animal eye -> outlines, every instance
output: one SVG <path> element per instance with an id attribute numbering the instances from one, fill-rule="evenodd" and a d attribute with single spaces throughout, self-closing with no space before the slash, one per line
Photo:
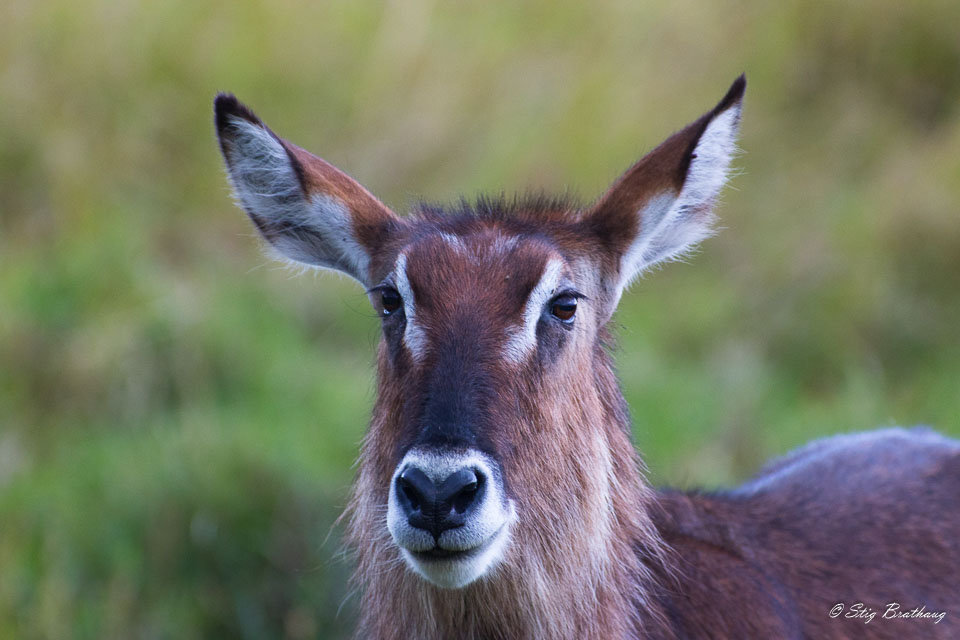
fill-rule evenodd
<path id="1" fill-rule="evenodd" d="M 402 305 L 402 299 L 400 295 L 396 290 L 390 288 L 381 290 L 381 305 L 385 316 L 390 315 L 399 310 Z"/>
<path id="2" fill-rule="evenodd" d="M 561 321 L 568 324 L 573 322 L 577 307 L 577 298 L 569 295 L 563 295 L 553 300 L 551 307 L 551 314 Z"/>

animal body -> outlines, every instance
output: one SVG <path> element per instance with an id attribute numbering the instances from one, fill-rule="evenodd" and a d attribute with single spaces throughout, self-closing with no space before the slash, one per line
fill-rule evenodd
<path id="1" fill-rule="evenodd" d="M 593 204 L 584 208 L 550 198 L 484 199 L 448 209 L 423 206 L 400 218 L 345 173 L 275 134 L 233 96 L 220 94 L 214 103 L 219 142 L 238 201 L 269 245 L 286 260 L 344 272 L 363 284 L 381 318 L 377 399 L 362 450 L 349 513 L 349 541 L 357 557 L 356 583 L 362 593 L 358 637 L 385 639 L 871 638 L 960 637 L 960 444 L 928 430 L 889 429 L 819 440 L 773 463 L 743 486 L 716 494 L 652 489 L 643 479 L 641 461 L 632 443 L 628 412 L 612 368 L 607 325 L 627 284 L 650 266 L 682 256 L 711 233 L 712 206 L 730 171 L 745 85 L 741 76 L 715 108 L 672 136 L 629 169 Z"/>

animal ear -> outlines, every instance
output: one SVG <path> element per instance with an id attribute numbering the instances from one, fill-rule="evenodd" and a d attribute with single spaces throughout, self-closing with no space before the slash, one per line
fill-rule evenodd
<path id="1" fill-rule="evenodd" d="M 745 77 L 740 75 L 716 107 L 668 139 L 624 173 L 588 212 L 584 220 L 606 250 L 612 254 L 609 268 L 613 271 L 605 276 L 615 304 L 623 290 L 637 275 L 655 264 L 679 258 L 712 233 L 712 206 L 728 176 L 731 160 L 736 151 L 735 142 L 740 118 L 742 99 L 746 84 Z"/>
<path id="2" fill-rule="evenodd" d="M 219 94 L 215 100 L 215 122 L 220 146 L 236 197 L 260 233 L 281 256 L 301 264 L 338 270 L 351 276 L 367 286 L 371 286 L 370 262 L 372 257 L 400 225 L 400 219 L 352 178 L 318 157 L 278 137 L 250 110 L 230 94 Z"/>

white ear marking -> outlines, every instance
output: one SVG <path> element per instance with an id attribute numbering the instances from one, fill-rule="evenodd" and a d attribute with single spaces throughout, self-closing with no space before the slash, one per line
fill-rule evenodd
<path id="1" fill-rule="evenodd" d="M 683 187 L 677 195 L 666 193 L 652 198 L 637 214 L 639 218 L 639 233 L 621 259 L 619 291 L 623 289 L 638 275 L 656 264 L 681 258 L 712 234 L 713 215 L 711 210 L 713 203 L 729 176 L 731 162 L 737 151 L 735 142 L 741 107 L 738 102 L 713 118 L 702 133 L 693 152 Z"/>
<path id="2" fill-rule="evenodd" d="M 283 145 L 266 128 L 236 116 L 229 116 L 231 134 L 229 140 L 228 176 L 240 205 L 257 219 L 262 220 L 268 231 L 263 231 L 277 256 L 305 266 L 340 270 L 367 285 L 369 255 L 356 239 L 352 226 L 351 214 L 346 204 L 338 198 L 323 193 L 315 194 L 308 200 L 304 195 L 299 178 Z M 271 228 L 278 230 L 274 233 L 268 232 Z"/>
<path id="3" fill-rule="evenodd" d="M 267 130 L 240 117 L 230 115 L 229 120 L 232 133 L 229 144 L 228 176 L 241 206 L 251 211 L 263 212 L 264 217 L 270 217 L 272 211 L 279 209 L 282 215 L 294 199 L 302 193 L 299 182 L 284 148 Z"/>
<path id="4" fill-rule="evenodd" d="M 717 195 L 727 181 L 732 160 L 737 153 L 736 140 L 741 108 L 739 102 L 717 116 L 707 125 L 696 146 L 679 200 L 679 206 L 685 207 L 700 206 L 708 206 Z"/>

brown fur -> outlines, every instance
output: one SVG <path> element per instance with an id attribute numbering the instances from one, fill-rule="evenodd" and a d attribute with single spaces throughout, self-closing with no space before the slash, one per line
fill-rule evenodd
<path id="1" fill-rule="evenodd" d="M 881 437 L 873 446 L 889 453 L 889 460 L 874 461 L 876 451 L 853 448 L 825 461 L 831 476 L 803 467 L 760 495 L 653 493 L 642 481 L 642 465 L 631 443 L 629 421 L 606 348 L 606 333 L 601 327 L 584 343 L 544 371 L 536 364 L 519 374 L 497 366 L 499 412 L 497 445 L 522 515 L 506 559 L 493 575 L 458 591 L 441 590 L 423 581 L 403 564 L 384 524 L 383 512 L 390 476 L 410 436 L 402 417 L 422 378 L 390 357 L 382 343 L 379 356 L 380 388 L 351 506 L 349 538 L 359 560 L 356 578 L 362 594 L 359 638 L 563 638 L 894 637 L 912 633 L 951 638 L 960 619 L 955 593 L 960 593 L 960 549 L 950 519 L 960 495 L 960 446 L 941 443 L 926 444 L 929 461 L 919 468 L 910 450 L 918 446 L 909 435 L 890 445 Z M 471 327 L 473 341 L 493 344 L 524 296 L 511 295 L 511 286 L 541 267 L 536 255 L 560 250 L 572 264 L 585 249 L 562 233 L 557 241 L 531 240 L 505 264 L 492 262 L 472 271 L 430 234 L 407 249 L 421 313 L 435 313 L 422 321 L 440 341 L 443 329 Z M 948 613 L 944 622 L 830 619 L 832 606 L 857 602 L 883 612 L 889 601 Z M 500 219 L 462 213 L 447 218 L 445 228 L 473 246 L 512 226 Z M 477 325 L 457 315 L 457 311 L 483 316 Z M 580 218 L 556 214 L 554 218 L 576 225 Z M 910 517 L 917 522 L 901 530 L 901 524 Z"/>
<path id="2" fill-rule="evenodd" d="M 634 166 L 591 208 L 544 198 L 479 200 L 450 210 L 422 205 L 410 218 L 399 219 L 349 176 L 280 138 L 307 201 L 317 193 L 338 199 L 350 213 L 353 237 L 368 254 L 369 273 L 357 278 L 375 284 L 387 277 L 402 251 L 416 304 L 416 319 L 430 346 L 415 360 L 404 344 L 397 315 L 384 319 L 384 336 L 378 348 L 378 392 L 348 512 L 348 540 L 357 555 L 355 582 L 362 594 L 358 638 L 435 639 L 845 638 L 960 637 L 960 538 L 957 533 L 960 492 L 960 444 L 924 430 L 892 430 L 816 442 L 772 464 L 747 484 L 723 494 L 654 491 L 643 481 L 643 465 L 631 441 L 628 412 L 614 374 L 606 325 L 623 285 L 622 260 L 640 229 L 639 211 L 656 196 L 681 193 L 698 141 L 715 116 L 740 103 L 745 85 L 740 78 L 716 108 L 676 134 Z M 429 431 L 439 441 L 463 429 L 502 466 L 505 487 L 519 514 L 503 559 L 492 571 L 461 589 L 440 589 L 411 572 L 385 525 L 391 477 L 405 452 Z M 583 295 L 573 328 L 540 320 L 536 350 L 521 364 L 504 358 L 502 348 L 549 260 L 561 261 L 565 275 Z M 882 615 L 890 602 L 946 614 L 942 621 L 832 618 L 830 609 L 842 603 L 845 614 L 858 601 Z M 230 116 L 267 128 L 230 95 L 217 99 L 217 123 L 225 158 L 231 165 Z M 470 424 L 431 424 L 424 408 L 448 399 L 467 414 Z M 274 228 L 248 211 L 264 233 L 306 233 L 300 228 Z M 683 211 L 689 219 L 710 215 L 708 201 Z"/>

